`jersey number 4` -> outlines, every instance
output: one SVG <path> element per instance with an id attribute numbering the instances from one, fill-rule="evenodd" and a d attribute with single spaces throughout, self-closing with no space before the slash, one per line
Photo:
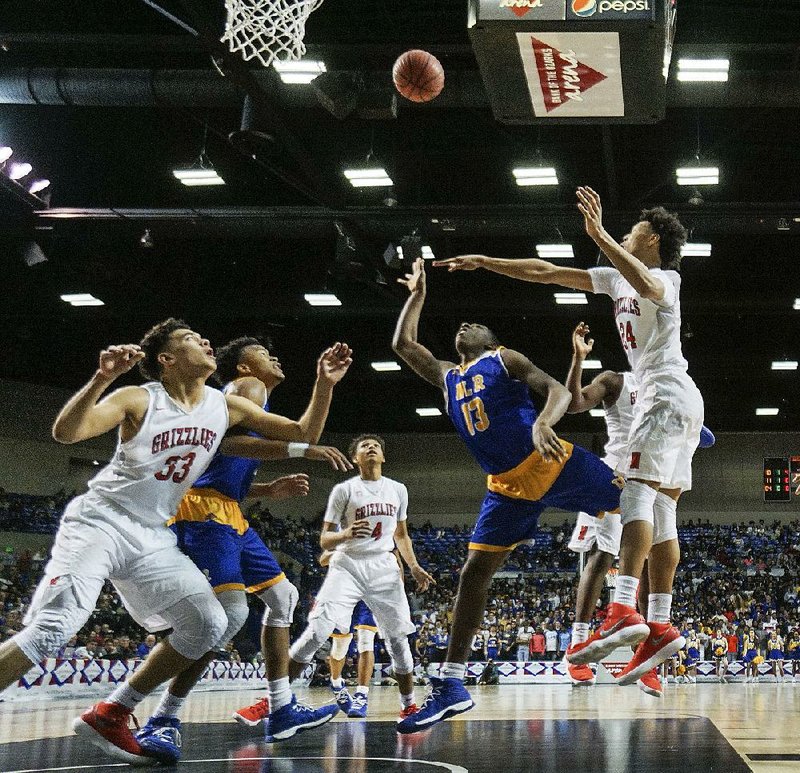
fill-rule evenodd
<path id="1" fill-rule="evenodd" d="M 180 483 L 184 481 L 189 473 L 196 456 L 195 452 L 190 452 L 183 456 L 172 456 L 167 458 L 164 469 L 154 474 L 156 479 L 162 481 L 171 480 L 176 483 Z"/>
<path id="2" fill-rule="evenodd" d="M 372 538 L 377 540 L 381 538 L 382 534 L 382 522 L 379 521 L 375 526 L 370 536 Z"/>
<path id="3" fill-rule="evenodd" d="M 470 435 L 474 436 L 476 432 L 483 432 L 491 425 L 488 417 L 485 412 L 484 405 L 481 398 L 476 397 L 467 403 L 462 403 L 461 407 L 467 429 Z M 475 417 L 473 421 L 473 413 Z"/>
<path id="4" fill-rule="evenodd" d="M 638 348 L 635 336 L 632 327 L 630 320 L 627 323 L 619 322 L 619 331 L 622 344 L 625 350 Z"/>

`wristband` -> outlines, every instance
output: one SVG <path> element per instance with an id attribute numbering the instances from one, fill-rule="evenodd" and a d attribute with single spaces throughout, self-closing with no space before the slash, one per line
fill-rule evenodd
<path id="1" fill-rule="evenodd" d="M 306 450 L 310 447 L 310 443 L 289 442 L 287 450 L 289 458 L 299 458 L 304 457 Z"/>

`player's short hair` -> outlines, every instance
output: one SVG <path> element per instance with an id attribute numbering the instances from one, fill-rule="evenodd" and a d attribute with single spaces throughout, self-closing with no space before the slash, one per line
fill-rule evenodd
<path id="1" fill-rule="evenodd" d="M 229 342 L 215 351 L 217 367 L 215 378 L 221 385 L 225 385 L 236 378 L 238 374 L 237 367 L 241 359 L 242 351 L 249 346 L 263 346 L 264 344 L 259 340 L 253 337 L 240 337 Z"/>
<path id="2" fill-rule="evenodd" d="M 183 320 L 171 317 L 158 323 L 145 333 L 139 344 L 145 356 L 138 364 L 141 375 L 148 380 L 160 381 L 162 376 L 162 369 L 157 357 L 165 350 L 167 341 L 173 332 L 180 329 L 191 329 L 189 325 Z"/>
<path id="3" fill-rule="evenodd" d="M 352 440 L 348 448 L 348 454 L 349 458 L 353 459 L 358 446 L 362 441 L 370 439 L 378 442 L 385 455 L 385 441 L 381 436 L 371 433 L 364 433 L 366 434 L 361 434 Z"/>
<path id="4" fill-rule="evenodd" d="M 677 214 L 667 211 L 662 205 L 649 209 L 643 210 L 640 215 L 640 220 L 650 223 L 652 229 L 659 237 L 659 251 L 662 269 L 679 271 L 681 260 L 681 248 L 687 241 L 687 231 L 678 218 Z"/>

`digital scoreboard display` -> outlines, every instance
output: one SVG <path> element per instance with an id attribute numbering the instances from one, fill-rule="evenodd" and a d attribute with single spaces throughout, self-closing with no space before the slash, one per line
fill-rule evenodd
<path id="1" fill-rule="evenodd" d="M 773 457 L 764 459 L 764 502 L 790 502 L 792 489 L 792 476 L 789 457 Z M 800 457 L 791 457 L 797 468 L 797 477 L 800 478 Z"/>

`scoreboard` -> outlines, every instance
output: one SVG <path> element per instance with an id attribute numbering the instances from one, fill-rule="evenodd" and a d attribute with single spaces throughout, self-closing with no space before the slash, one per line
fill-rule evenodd
<path id="1" fill-rule="evenodd" d="M 796 496 L 800 496 L 800 455 L 790 457 L 764 457 L 764 466 L 763 489 L 765 502 L 790 502 L 793 490 Z"/>

